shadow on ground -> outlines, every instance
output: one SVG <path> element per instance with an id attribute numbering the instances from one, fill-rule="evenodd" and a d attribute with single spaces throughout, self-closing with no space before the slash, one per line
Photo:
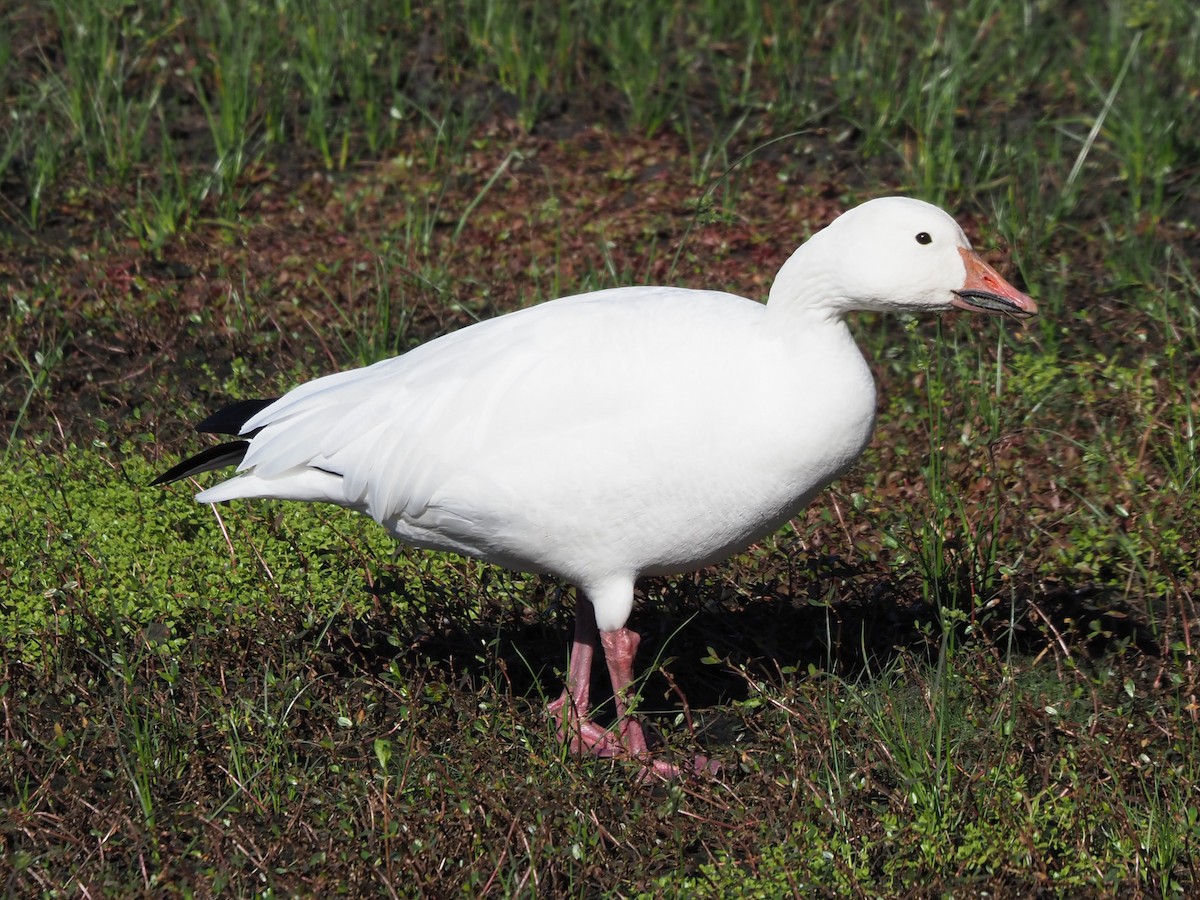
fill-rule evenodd
<path id="1" fill-rule="evenodd" d="M 639 584 L 638 603 L 629 625 L 643 637 L 636 668 L 642 681 L 642 709 L 650 718 L 726 706 L 748 699 L 751 681 L 771 685 L 819 671 L 854 680 L 887 671 L 902 655 L 935 663 L 943 642 L 938 610 L 922 599 L 917 579 L 897 579 L 834 557 L 799 562 L 804 589 L 796 594 L 775 581 L 735 590 L 718 569 L 672 579 L 649 579 Z M 377 610 L 368 616 L 323 622 L 320 658 L 329 671 L 343 677 L 379 674 L 395 663 L 470 691 L 487 682 L 501 683 L 513 697 L 529 702 L 532 712 L 561 691 L 573 626 L 575 590 L 542 578 L 534 607 L 473 609 L 449 590 L 427 591 L 424 607 L 412 611 L 399 583 L 384 581 L 376 586 Z M 1126 652 L 1158 657 L 1162 652 L 1147 623 L 1139 619 L 1115 589 L 1093 583 L 1013 587 L 1010 600 L 982 613 L 967 612 L 954 631 L 959 647 L 983 642 L 999 652 L 1034 658 L 1046 651 L 1092 659 Z M 601 656 L 593 665 L 593 694 L 600 722 L 611 722 L 611 692 Z M 727 724 L 720 714 L 705 716 L 703 743 L 725 744 Z M 304 644 L 317 636 L 313 629 L 296 636 Z M 837 584 L 839 599 L 824 601 Z"/>

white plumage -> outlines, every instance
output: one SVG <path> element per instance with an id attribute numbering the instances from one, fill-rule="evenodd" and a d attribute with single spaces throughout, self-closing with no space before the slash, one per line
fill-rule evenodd
<path id="1" fill-rule="evenodd" d="M 953 307 L 1031 316 L 1037 307 L 974 254 L 954 220 L 929 203 L 885 197 L 849 211 L 798 249 L 778 273 L 766 305 L 726 293 L 665 287 L 620 288 L 564 298 L 470 326 L 373 366 L 327 376 L 300 386 L 243 421 L 239 433 L 250 436 L 236 476 L 198 494 L 203 503 L 257 497 L 329 502 L 365 512 L 406 543 L 467 554 L 514 569 L 554 573 L 582 589 L 568 690 L 554 708 L 574 746 L 600 753 L 647 753 L 639 725 L 624 719 L 619 736 L 605 733 L 586 718 L 588 665 L 598 624 L 619 702 L 627 689 L 637 637 L 625 628 L 638 576 L 687 571 L 724 558 L 780 526 L 859 456 L 871 436 L 875 405 L 874 382 L 843 318 L 851 310 L 941 310 Z M 212 466 L 182 464 L 160 480 L 171 480 Z"/>

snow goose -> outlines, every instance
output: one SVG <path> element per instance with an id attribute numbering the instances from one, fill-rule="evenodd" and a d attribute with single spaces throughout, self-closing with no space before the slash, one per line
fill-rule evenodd
<path id="1" fill-rule="evenodd" d="M 516 570 L 551 573 L 579 587 L 574 644 L 563 694 L 548 708 L 573 750 L 605 756 L 630 755 L 668 777 L 677 769 L 650 756 L 640 722 L 627 713 L 639 636 L 626 626 L 639 576 L 682 573 L 721 560 L 781 526 L 860 456 L 872 433 L 876 399 L 874 380 L 844 320 L 854 310 L 942 312 L 953 307 L 1023 318 L 1037 314 L 1036 304 L 976 255 L 956 222 L 939 208 L 913 198 L 875 199 L 845 213 L 798 248 L 777 273 L 766 304 L 719 291 L 644 286 L 605 290 L 559 299 L 472 325 L 374 365 L 315 379 L 274 400 L 244 400 L 200 422 L 199 431 L 242 436 L 184 461 L 156 480 L 161 484 L 236 462 L 239 474 L 197 494 L 198 502 L 269 498 L 332 503 L 368 514 L 405 544 L 469 555 Z M 616 701 L 618 726 L 611 732 L 589 720 L 591 657 L 602 646 Z"/>

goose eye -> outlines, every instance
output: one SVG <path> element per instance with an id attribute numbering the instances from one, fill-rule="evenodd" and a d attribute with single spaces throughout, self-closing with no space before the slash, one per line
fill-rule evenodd
<path id="1" fill-rule="evenodd" d="M 916 240 L 919 244 L 926 245 L 930 244 L 932 241 L 931 235 L 927 232 L 921 232 L 916 235 Z"/>

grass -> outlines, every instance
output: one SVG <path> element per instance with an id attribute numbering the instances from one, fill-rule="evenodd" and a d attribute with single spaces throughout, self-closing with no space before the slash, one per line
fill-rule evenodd
<path id="1" fill-rule="evenodd" d="M 0 875 L 9 894 L 840 896 L 1191 895 L 1200 830 L 1196 704 L 1200 247 L 1196 240 L 1200 134 L 1190 110 L 1200 89 L 1200 13 L 1179 0 L 1062 9 L 1035 3 L 571 3 L 391 3 L 57 0 L 0 12 L 0 360 L 5 465 L 0 473 Z M 226 398 L 276 391 L 314 375 L 388 356 L 475 320 L 573 291 L 641 281 L 707 285 L 761 297 L 792 247 L 846 206 L 879 193 L 913 193 L 953 209 L 977 246 L 1039 299 L 1044 315 L 1020 327 L 962 316 L 933 321 L 863 316 L 852 324 L 881 384 L 877 436 L 861 463 L 780 533 L 704 573 L 642 584 L 643 709 L 674 754 L 701 748 L 726 763 L 718 781 L 642 786 L 626 765 L 567 756 L 539 709 L 559 685 L 572 602 L 557 584 L 442 555 L 400 551 L 371 523 L 338 511 L 268 503 L 197 507 L 187 489 L 149 490 L 152 475 L 198 444 L 185 424 Z"/>

